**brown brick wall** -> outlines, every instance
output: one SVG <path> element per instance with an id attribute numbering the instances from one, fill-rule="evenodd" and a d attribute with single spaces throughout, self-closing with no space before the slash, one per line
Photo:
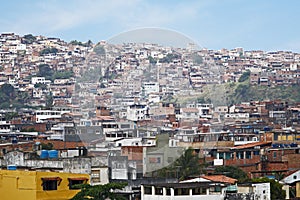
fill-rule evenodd
<path id="1" fill-rule="evenodd" d="M 122 156 L 127 156 L 128 158 L 128 160 L 141 160 L 142 162 L 143 158 L 143 147 L 134 147 L 128 146 L 126 147 L 122 147 Z"/>
<path id="2" fill-rule="evenodd" d="M 268 162 L 266 166 L 266 171 L 275 171 L 288 170 L 288 163 L 286 162 Z"/>
<path id="3" fill-rule="evenodd" d="M 299 169 L 300 167 L 300 154 L 291 154 L 283 156 L 283 160 L 287 161 L 288 163 L 288 167 L 290 170 L 293 169 Z"/>
<path id="4" fill-rule="evenodd" d="M 244 165 L 253 165 L 260 162 L 260 156 L 256 155 L 257 156 L 254 156 L 250 159 L 235 159 L 237 158 L 229 160 L 224 160 L 224 165 L 229 166 L 240 166 L 242 167 Z"/>

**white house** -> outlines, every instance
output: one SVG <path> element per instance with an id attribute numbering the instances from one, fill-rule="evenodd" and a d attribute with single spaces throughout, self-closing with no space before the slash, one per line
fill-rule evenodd
<path id="1" fill-rule="evenodd" d="M 40 123 L 47 120 L 54 119 L 60 119 L 62 115 L 62 114 L 70 112 L 68 111 L 62 111 L 46 110 L 39 110 L 35 112 L 37 113 L 35 115 L 36 119 L 36 122 L 39 123 Z"/>
<path id="2" fill-rule="evenodd" d="M 193 183 L 167 183 L 159 184 L 145 185 L 141 185 L 141 199 L 144 200 L 162 200 L 160 199 L 167 200 L 225 200 L 226 190 L 227 185 L 226 184 L 211 182 L 195 182 Z"/>
<path id="3" fill-rule="evenodd" d="M 148 95 L 152 93 L 158 93 L 159 91 L 159 86 L 158 82 L 144 82 L 142 85 L 142 90 L 144 91 L 145 95 Z"/>
<path id="4" fill-rule="evenodd" d="M 296 197 L 297 199 L 300 198 L 300 170 L 297 171 L 293 173 L 281 180 L 281 182 L 283 182 L 285 184 L 284 187 L 286 190 L 286 199 L 289 199 L 289 186 L 294 185 L 296 186 Z"/>
<path id="5" fill-rule="evenodd" d="M 147 119 L 148 115 L 148 109 L 149 109 L 147 105 L 138 104 L 134 104 L 127 107 L 127 119 L 133 121 L 138 121 Z"/>
<path id="6" fill-rule="evenodd" d="M 42 84 L 49 84 L 52 82 L 50 80 L 46 80 L 45 77 L 32 77 L 31 82 L 33 84 L 41 83 Z"/>

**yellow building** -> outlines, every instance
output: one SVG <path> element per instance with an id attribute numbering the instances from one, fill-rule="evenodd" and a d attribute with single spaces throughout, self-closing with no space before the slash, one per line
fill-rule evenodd
<path id="1" fill-rule="evenodd" d="M 67 173 L 51 172 L 31 171 L 9 170 L 0 170 L 0 199 L 3 200 L 65 200 L 70 199 L 77 194 L 81 190 L 72 189 L 72 185 L 85 183 L 89 183 L 89 174 L 77 174 Z"/>

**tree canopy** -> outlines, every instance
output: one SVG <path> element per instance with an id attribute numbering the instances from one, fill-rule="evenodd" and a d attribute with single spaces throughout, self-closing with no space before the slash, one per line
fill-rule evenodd
<path id="1" fill-rule="evenodd" d="M 170 53 L 168 54 L 163 58 L 158 61 L 161 63 L 169 63 L 173 61 L 174 59 L 178 59 L 181 57 L 177 54 L 172 54 Z"/>
<path id="2" fill-rule="evenodd" d="M 99 45 L 95 46 L 93 50 L 96 54 L 100 55 L 104 55 L 105 54 L 105 50 L 103 46 L 102 45 Z"/>
<path id="3" fill-rule="evenodd" d="M 26 103 L 29 99 L 30 98 L 28 93 L 15 90 L 15 88 L 10 84 L 4 83 L 0 88 L 0 108 L 10 108 L 8 107 L 15 108 L 19 108 L 24 107 L 24 103 Z"/>
<path id="4" fill-rule="evenodd" d="M 242 183 L 247 181 L 248 180 L 249 180 L 247 175 L 246 172 L 245 172 L 239 168 L 234 166 L 218 166 L 217 168 L 216 166 L 215 173 L 218 174 L 222 174 L 224 175 L 238 180 L 238 182 Z"/>
<path id="5" fill-rule="evenodd" d="M 48 64 L 42 64 L 38 66 L 39 70 L 37 74 L 37 76 L 41 76 L 46 78 L 46 79 L 51 77 L 54 73 L 54 72 L 50 67 Z"/>
<path id="6" fill-rule="evenodd" d="M 242 74 L 238 81 L 239 82 L 243 82 L 249 79 L 251 72 L 248 70 Z"/>
<path id="7" fill-rule="evenodd" d="M 189 148 L 184 152 L 182 156 L 177 159 L 174 163 L 167 167 L 161 169 L 157 171 L 157 176 L 160 177 L 173 178 L 177 178 L 180 180 L 184 180 L 192 176 L 198 176 L 205 173 L 205 164 L 202 164 L 201 161 L 198 156 L 192 148 Z"/>
<path id="8" fill-rule="evenodd" d="M 36 37 L 31 34 L 26 34 L 28 35 L 24 35 L 22 42 L 25 44 L 32 44 L 35 40 L 36 42 Z"/>
<path id="9" fill-rule="evenodd" d="M 58 53 L 58 49 L 53 47 L 54 48 L 46 48 L 40 51 L 40 55 L 42 56 L 43 55 L 50 54 L 54 54 Z"/>
<path id="10" fill-rule="evenodd" d="M 84 43 L 80 41 L 74 40 L 72 40 L 72 42 L 71 40 L 69 44 L 73 45 L 77 45 L 81 46 L 88 47 L 92 46 L 93 42 L 90 40 L 88 40 L 88 41 Z"/>
<path id="11" fill-rule="evenodd" d="M 49 80 L 62 79 L 67 79 L 74 76 L 74 72 L 69 70 L 61 71 L 55 71 L 47 64 L 43 64 L 39 65 L 39 70 L 37 74 L 37 76 L 45 77 L 45 79 Z"/>
<path id="12" fill-rule="evenodd" d="M 102 185 L 98 185 L 92 186 L 88 184 L 73 186 L 76 188 L 80 188 L 81 190 L 80 192 L 75 195 L 72 199 L 73 200 L 82 200 L 86 199 L 101 200 L 109 199 L 114 200 L 124 200 L 125 198 L 113 192 L 113 190 L 120 189 L 122 189 L 128 184 L 124 183 L 107 183 L 109 184 Z"/>

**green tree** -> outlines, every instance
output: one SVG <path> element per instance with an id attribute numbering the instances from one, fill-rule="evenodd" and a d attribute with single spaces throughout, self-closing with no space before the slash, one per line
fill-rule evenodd
<path id="1" fill-rule="evenodd" d="M 103 83 L 101 83 L 100 86 L 100 88 L 106 88 L 105 84 Z"/>
<path id="2" fill-rule="evenodd" d="M 24 35 L 23 38 L 23 43 L 28 44 L 32 44 L 35 40 L 36 42 L 36 37 L 31 34 L 26 34 L 28 35 Z"/>
<path id="3" fill-rule="evenodd" d="M 75 184 L 74 188 L 82 189 L 81 190 L 81 191 L 75 195 L 72 199 L 73 200 L 82 200 L 86 199 L 101 200 L 111 199 L 112 200 L 122 200 L 127 199 L 113 192 L 113 190 L 118 189 L 122 189 L 128 184 L 124 183 L 107 183 L 109 184 L 102 185 L 98 185 L 92 186 L 88 184 L 80 185 L 76 186 Z"/>
<path id="4" fill-rule="evenodd" d="M 67 70 L 65 71 L 58 71 L 54 72 L 51 78 L 51 80 L 60 79 L 68 79 L 72 77 L 74 77 L 74 72 L 71 70 Z"/>
<path id="5" fill-rule="evenodd" d="M 249 80 L 251 72 L 248 70 L 242 74 L 238 81 L 239 82 L 243 82 Z"/>
<path id="6" fill-rule="evenodd" d="M 91 47 L 93 43 L 91 42 L 93 41 L 89 40 L 88 41 L 84 43 L 80 41 L 74 40 L 72 40 L 72 42 L 71 40 L 69 44 L 73 45 L 77 45 L 87 47 Z"/>
<path id="7" fill-rule="evenodd" d="M 84 42 L 84 46 L 88 47 L 92 47 L 93 43 L 91 40 L 88 40 L 85 44 Z"/>
<path id="8" fill-rule="evenodd" d="M 82 46 L 84 44 L 81 42 L 76 40 L 72 40 L 72 42 L 71 40 L 69 44 L 74 45 L 78 45 Z"/>
<path id="9" fill-rule="evenodd" d="M 160 177 L 174 178 L 178 178 L 180 180 L 184 180 L 192 176 L 198 176 L 205 173 L 205 164 L 201 164 L 201 161 L 198 156 L 192 148 L 189 148 L 184 152 L 182 156 L 177 159 L 174 163 L 167 167 L 161 169 L 157 171 L 157 175 Z"/>
<path id="10" fill-rule="evenodd" d="M 270 184 L 271 196 L 271 200 L 278 200 L 285 199 L 286 195 L 285 190 L 282 189 L 283 185 L 278 182 L 277 180 L 271 179 L 264 177 L 260 178 L 258 178 L 252 179 L 252 182 L 255 183 L 264 183 L 269 182 Z"/>
<path id="11" fill-rule="evenodd" d="M 4 117 L 6 121 L 9 121 L 13 119 L 18 116 L 18 113 L 16 112 L 9 112 L 7 113 L 6 113 Z"/>
<path id="12" fill-rule="evenodd" d="M 96 54 L 100 55 L 104 55 L 105 53 L 105 51 L 104 46 L 100 45 L 96 45 L 98 46 L 95 46 L 93 50 Z"/>
<path id="13" fill-rule="evenodd" d="M 49 142 L 47 143 L 41 143 L 41 148 L 44 150 L 52 150 L 54 146 L 53 147 L 53 143 Z"/>
<path id="14" fill-rule="evenodd" d="M 157 60 L 155 59 L 151 56 L 149 56 L 148 59 L 151 65 L 152 64 L 156 64 Z"/>
<path id="15" fill-rule="evenodd" d="M 5 84 L 2 85 L 0 89 L 0 93 L 4 93 L 7 97 L 14 97 L 15 95 L 15 91 L 14 87 L 10 84 L 5 83 Z"/>
<path id="16" fill-rule="evenodd" d="M 42 64 L 38 66 L 39 70 L 39 73 L 38 71 L 37 76 L 41 76 L 46 78 L 47 79 L 51 79 L 52 75 L 53 77 L 54 72 L 50 67 L 48 64 Z"/>
<path id="17" fill-rule="evenodd" d="M 180 56 L 177 54 L 169 54 L 171 53 L 168 54 L 163 58 L 158 61 L 161 63 L 169 63 L 173 61 L 175 59 L 179 59 Z"/>
<path id="18" fill-rule="evenodd" d="M 49 53 L 53 54 L 57 54 L 58 53 L 58 49 L 53 47 L 51 48 L 46 48 L 42 50 L 41 50 L 39 54 L 42 56 L 47 54 L 51 54 Z"/>
<path id="19" fill-rule="evenodd" d="M 29 96 L 29 93 L 25 91 L 23 92 L 19 91 L 17 94 L 17 96 L 16 100 L 21 104 L 24 106 L 24 104 L 28 102 L 30 100 L 31 96 L 30 94 Z"/>
<path id="20" fill-rule="evenodd" d="M 242 183 L 247 181 L 249 180 L 247 175 L 246 172 L 245 172 L 239 168 L 234 166 L 218 166 L 217 168 L 216 166 L 215 173 L 218 174 L 222 174 L 224 175 L 238 180 L 238 182 Z"/>
<path id="21" fill-rule="evenodd" d="M 53 95 L 50 91 L 50 93 L 46 95 L 46 108 L 49 109 L 53 106 Z"/>
<path id="22" fill-rule="evenodd" d="M 42 83 L 37 83 L 34 85 L 35 88 L 39 88 L 43 90 L 47 89 L 47 85 Z"/>
<path id="23" fill-rule="evenodd" d="M 203 63 L 203 59 L 199 54 L 195 53 L 193 54 L 192 55 L 192 59 L 195 64 L 199 64 L 198 65 Z"/>

